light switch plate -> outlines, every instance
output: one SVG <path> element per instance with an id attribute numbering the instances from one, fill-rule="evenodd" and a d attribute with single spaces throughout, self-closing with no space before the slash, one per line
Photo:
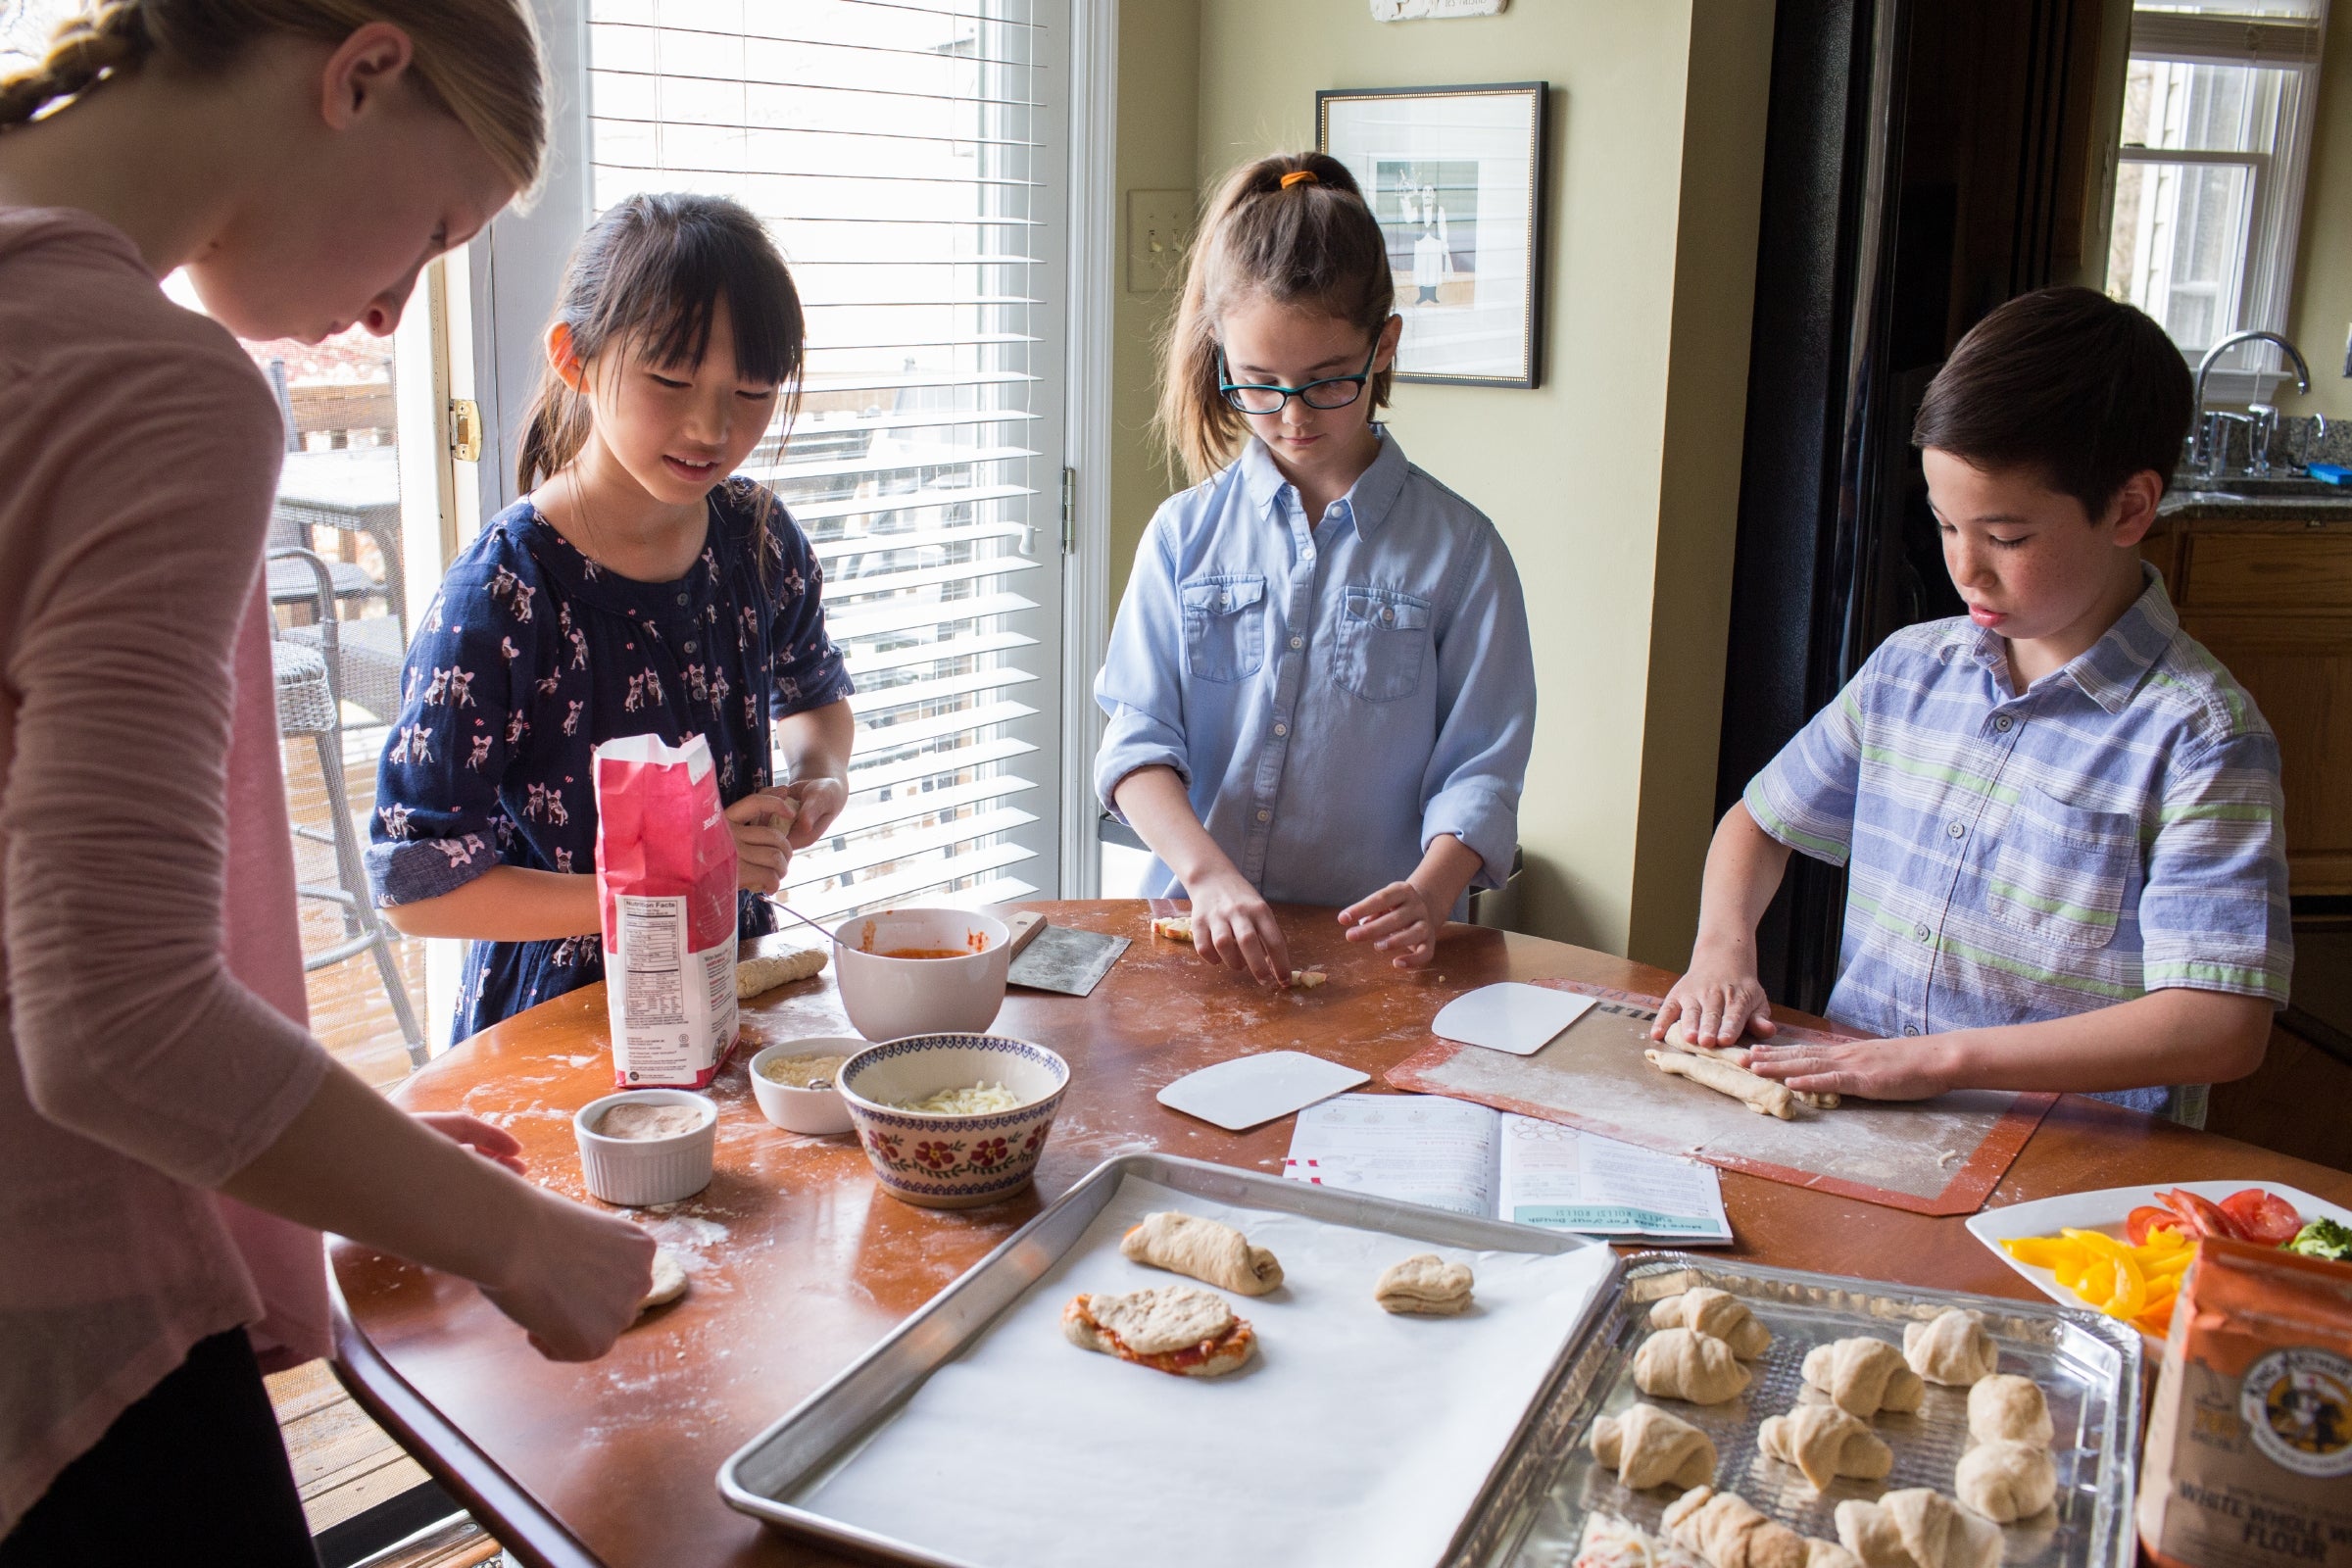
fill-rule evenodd
<path id="1" fill-rule="evenodd" d="M 1196 215 L 1197 197 L 1192 190 L 1131 190 L 1128 194 L 1127 287 L 1130 292 L 1152 293 L 1176 286 L 1184 245 L 1189 241 Z"/>

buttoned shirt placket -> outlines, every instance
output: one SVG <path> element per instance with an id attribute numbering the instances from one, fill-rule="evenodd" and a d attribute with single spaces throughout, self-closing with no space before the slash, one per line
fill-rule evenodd
<path id="1" fill-rule="evenodd" d="M 1294 718 L 1311 653 L 1310 633 L 1317 631 L 1315 613 L 1323 550 L 1317 541 L 1350 518 L 1349 504 L 1344 497 L 1328 506 L 1321 529 L 1310 528 L 1296 486 L 1283 484 L 1271 500 L 1294 539 L 1294 559 L 1285 595 L 1285 635 L 1271 655 L 1276 661 L 1274 689 L 1266 735 L 1258 753 L 1246 834 L 1244 874 L 1254 884 L 1262 879 L 1267 859 L 1276 803 L 1293 733 Z"/>
<path id="2" fill-rule="evenodd" d="M 1931 946 L 1920 989 L 1916 1023 L 1905 1023 L 1904 1034 L 1915 1038 L 1928 1030 L 1933 990 L 1939 971 L 1951 960 L 1942 933 L 1972 861 L 1978 862 L 1980 878 L 1990 873 L 1982 830 L 1995 804 L 1995 790 L 2029 719 L 2024 710 L 2034 694 L 2015 692 L 2010 688 L 2005 652 L 1983 640 L 1969 657 L 1984 670 L 1994 700 L 1979 730 L 1986 788 L 1976 796 L 1972 806 L 1949 803 L 1942 830 L 1957 848 L 1941 902 L 1941 911 L 1933 929 L 1922 921 L 1914 933 Z"/>

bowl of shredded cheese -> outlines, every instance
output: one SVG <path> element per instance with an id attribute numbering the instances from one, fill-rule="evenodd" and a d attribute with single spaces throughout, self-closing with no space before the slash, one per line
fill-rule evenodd
<path id="1" fill-rule="evenodd" d="M 767 1120 L 781 1129 L 806 1135 L 826 1136 L 847 1133 L 853 1128 L 850 1114 L 837 1087 L 841 1071 L 849 1056 L 866 1048 L 868 1043 L 858 1037 L 823 1037 L 793 1040 L 763 1048 L 751 1058 L 749 1074 L 757 1104 Z"/>
<path id="2" fill-rule="evenodd" d="M 1069 1080 L 1064 1058 L 1042 1046 L 1002 1036 L 955 1033 L 912 1036 L 876 1045 L 856 1054 L 843 1065 L 837 1087 L 883 1190 L 911 1204 L 947 1208 L 973 1207 L 1003 1200 L 1027 1186 Z"/>

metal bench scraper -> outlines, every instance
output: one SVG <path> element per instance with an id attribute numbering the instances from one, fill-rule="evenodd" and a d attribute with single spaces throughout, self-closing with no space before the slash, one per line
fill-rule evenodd
<path id="1" fill-rule="evenodd" d="M 1130 939 L 1053 925 L 1035 911 L 1023 911 L 1010 918 L 1012 958 L 1007 973 L 1007 984 L 1079 997 L 1088 996 L 1131 944 Z"/>

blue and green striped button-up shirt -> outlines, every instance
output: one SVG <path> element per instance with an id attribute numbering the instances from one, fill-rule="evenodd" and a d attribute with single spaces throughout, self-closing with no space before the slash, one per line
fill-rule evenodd
<path id="1" fill-rule="evenodd" d="M 1883 1038 L 2047 1020 L 2180 987 L 2287 1001 L 2292 958 L 2278 745 L 2253 702 L 2223 665 L 2183 631 L 2153 567 L 2141 597 L 2091 649 L 2018 694 L 2011 686 L 2003 639 L 1962 617 L 1912 625 L 1886 641 L 1849 684 L 1749 783 L 1743 802 L 1761 828 L 1788 846 L 1850 871 L 1838 978 L 1826 1011 L 1839 1026 Z M 2155 1087 L 2100 1097 L 2201 1123 L 2202 1086 Z"/>

